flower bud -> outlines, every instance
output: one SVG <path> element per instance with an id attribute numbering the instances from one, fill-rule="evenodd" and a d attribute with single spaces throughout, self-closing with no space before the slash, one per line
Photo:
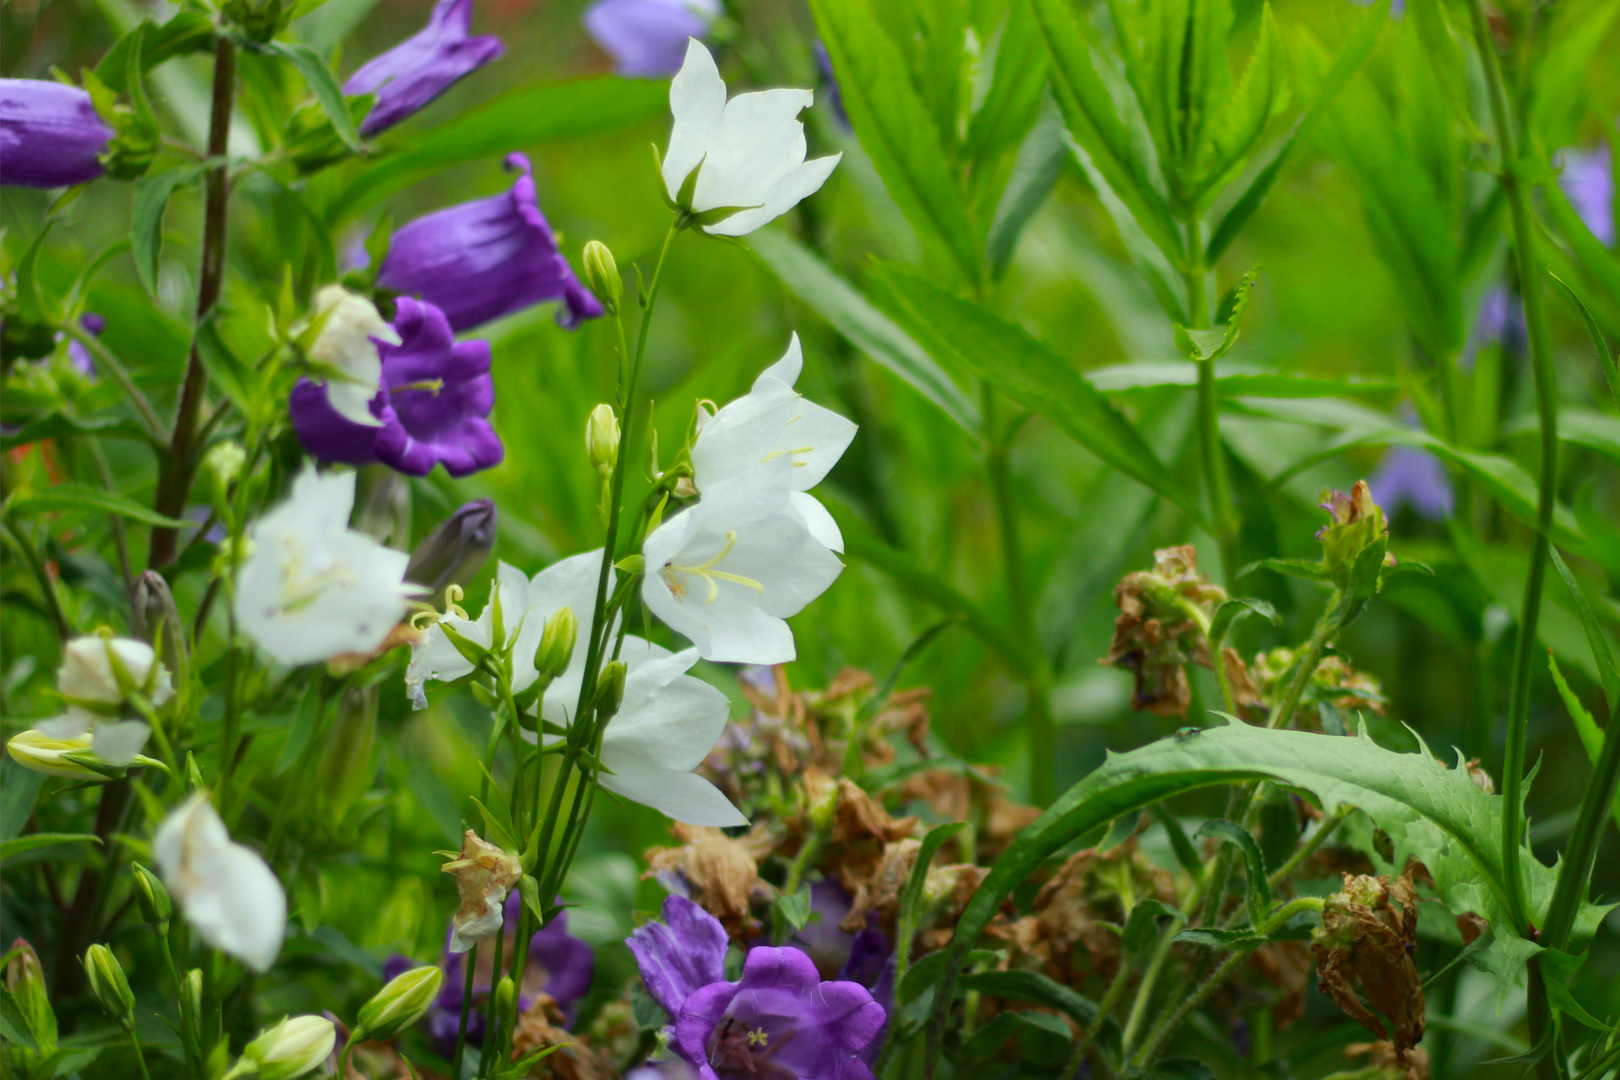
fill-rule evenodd
<path id="1" fill-rule="evenodd" d="M 139 863 L 131 865 L 135 881 L 135 895 L 145 920 L 161 933 L 165 932 L 172 916 L 173 906 L 169 893 L 157 876 Z"/>
<path id="2" fill-rule="evenodd" d="M 329 810 L 332 820 L 340 822 L 376 777 L 375 746 L 379 691 L 376 685 L 364 688 L 348 687 L 342 692 L 336 718 L 317 767 L 318 798 Z"/>
<path id="3" fill-rule="evenodd" d="M 57 1025 L 38 955 L 26 940 L 17 937 L 12 946 L 13 955 L 5 967 L 4 984 L 28 1029 L 33 1032 L 37 1041 L 55 1041 Z"/>
<path id="4" fill-rule="evenodd" d="M 263 1032 L 244 1048 L 242 1060 L 256 1066 L 259 1080 L 292 1080 L 314 1070 L 327 1060 L 335 1046 L 336 1030 L 332 1021 L 320 1016 L 306 1015 L 287 1018 Z"/>
<path id="5" fill-rule="evenodd" d="M 575 647 L 577 635 L 577 621 L 570 607 L 562 607 L 546 621 L 542 638 L 534 659 L 535 668 L 542 675 L 553 679 L 561 677 L 568 667 Z"/>
<path id="6" fill-rule="evenodd" d="M 50 80 L 7 79 L 0 83 L 0 95 L 4 100 L 0 118 L 4 120 L 6 157 L 3 184 L 47 188 L 80 184 L 94 179 L 106 170 L 100 158 L 116 132 L 98 114 L 88 91 Z"/>
<path id="7" fill-rule="evenodd" d="M 503 1016 L 510 1015 L 513 1008 L 516 994 L 514 982 L 509 975 L 502 978 L 496 989 L 495 999 L 497 1015 Z"/>
<path id="8" fill-rule="evenodd" d="M 443 970 L 437 966 L 423 966 L 405 972 L 393 979 L 360 1009 L 352 1038 L 358 1040 L 384 1040 L 392 1038 L 421 1019 L 432 1005 L 440 990 L 443 980 Z"/>
<path id="9" fill-rule="evenodd" d="M 157 659 L 154 650 L 144 642 L 125 638 L 108 638 L 91 635 L 71 640 L 64 648 L 61 666 L 58 673 L 58 690 L 70 703 L 89 706 L 115 706 L 123 702 L 130 690 L 138 690 L 155 706 L 160 706 L 173 696 L 170 673 Z M 95 709 L 96 713 L 117 711 Z M 132 685 L 126 688 L 125 679 Z"/>
<path id="10" fill-rule="evenodd" d="M 222 7 L 222 12 L 230 22 L 240 28 L 249 39 L 255 42 L 270 42 L 285 24 L 285 17 L 295 5 L 285 4 L 280 0 L 226 0 Z"/>
<path id="11" fill-rule="evenodd" d="M 189 653 L 185 643 L 184 629 L 170 588 L 162 575 L 152 570 L 142 572 L 132 588 L 132 629 L 136 637 L 158 648 L 161 662 L 172 670 L 176 679 L 182 686 L 186 682 L 189 670 Z"/>
<path id="12" fill-rule="evenodd" d="M 15 736 L 6 745 L 7 752 L 14 761 L 30 771 L 59 778 L 86 781 L 99 781 L 118 771 L 108 767 L 107 771 L 98 770 L 74 758 L 94 758 L 90 731 L 68 738 L 54 738 L 32 728 Z"/>
<path id="13" fill-rule="evenodd" d="M 111 951 L 103 944 L 94 944 L 89 947 L 83 961 L 92 995 L 107 1013 L 121 1024 L 128 1025 L 133 1017 L 134 998 L 121 965 Z"/>
<path id="14" fill-rule="evenodd" d="M 430 588 L 433 594 L 427 602 L 435 608 L 441 608 L 445 589 L 451 584 L 461 584 L 475 576 L 493 550 L 497 533 L 498 516 L 494 502 L 488 498 L 472 501 L 462 506 L 416 547 L 405 572 L 405 580 Z"/>
<path id="15" fill-rule="evenodd" d="M 586 284 L 609 314 L 617 314 L 623 294 L 623 283 L 611 250 L 600 241 L 592 240 L 585 245 L 582 259 L 585 271 Z"/>
<path id="16" fill-rule="evenodd" d="M 370 465 L 358 470 L 352 528 L 384 544 L 402 548 L 409 542 L 411 514 L 411 491 L 405 477 L 386 466 Z"/>
<path id="17" fill-rule="evenodd" d="M 204 469 L 212 478 L 220 494 L 223 495 L 230 485 L 240 476 L 247 462 L 247 455 L 242 445 L 234 441 L 226 440 L 212 445 L 204 456 Z"/>
<path id="18" fill-rule="evenodd" d="M 1349 495 L 1335 490 L 1323 490 L 1320 507 L 1328 512 L 1332 520 L 1316 534 L 1324 549 L 1324 566 L 1334 583 L 1342 589 L 1350 585 L 1352 572 L 1362 552 L 1387 539 L 1387 529 L 1383 512 L 1376 504 L 1365 481 L 1357 481 Z M 1393 564 L 1386 555 L 1385 564 Z"/>
<path id="19" fill-rule="evenodd" d="M 589 417 L 586 434 L 586 448 L 590 462 L 597 471 L 604 474 L 609 473 L 617 464 L 620 436 L 620 425 L 616 414 L 610 405 L 603 403 L 595 407 Z"/>
<path id="20" fill-rule="evenodd" d="M 202 1017 L 203 999 L 203 973 L 201 969 L 193 968 L 188 971 L 181 984 L 180 995 L 183 1001 L 183 1010 L 181 1016 Z"/>
<path id="21" fill-rule="evenodd" d="M 598 681 L 593 704 L 600 717 L 606 718 L 616 714 L 624 698 L 627 671 L 625 662 L 616 660 L 607 664 L 603 669 Z"/>

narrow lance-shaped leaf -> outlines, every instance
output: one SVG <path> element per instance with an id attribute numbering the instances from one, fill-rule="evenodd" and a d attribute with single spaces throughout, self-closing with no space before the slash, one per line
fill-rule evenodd
<path id="1" fill-rule="evenodd" d="M 264 44 L 262 48 L 289 61 L 299 72 L 332 124 L 335 132 L 348 148 L 358 153 L 363 149 L 359 135 L 334 74 L 323 59 L 310 46 L 300 43 L 272 41 Z"/>
<path id="2" fill-rule="evenodd" d="M 1018 327 L 896 266 L 880 266 L 877 272 L 891 300 L 893 312 L 906 328 L 937 356 L 947 356 L 1018 403 L 1048 418 L 1064 433 L 1106 462 L 1165 496 L 1197 522 L 1204 517 L 1184 485 L 1161 463 L 1143 438 L 1113 405 L 1060 357 Z"/>

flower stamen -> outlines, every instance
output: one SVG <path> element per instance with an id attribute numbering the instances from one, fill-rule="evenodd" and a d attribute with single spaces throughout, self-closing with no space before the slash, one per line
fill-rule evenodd
<path id="1" fill-rule="evenodd" d="M 765 593 L 764 585 L 757 580 L 715 568 L 732 552 L 737 540 L 736 530 L 729 530 L 725 535 L 725 543 L 721 550 L 702 564 L 690 566 L 667 561 L 660 573 L 677 601 L 684 597 L 687 586 L 685 580 L 677 581 L 675 575 L 679 574 L 686 578 L 694 575 L 702 578 L 708 586 L 708 593 L 705 604 L 713 604 L 719 595 L 718 582 L 724 581 L 744 586 L 760 594 Z"/>

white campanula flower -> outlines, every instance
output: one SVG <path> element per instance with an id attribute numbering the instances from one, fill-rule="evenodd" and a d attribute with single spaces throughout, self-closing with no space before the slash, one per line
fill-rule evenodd
<path id="1" fill-rule="evenodd" d="M 370 404 L 380 391 L 382 371 L 378 342 L 397 346 L 402 343 L 399 334 L 380 314 L 371 302 L 336 285 L 321 287 L 315 295 L 312 321 L 316 326 L 315 336 L 307 351 L 316 375 L 326 383 L 328 401 L 337 412 L 351 422 L 369 427 L 378 427 L 382 422 L 371 413 Z"/>
<path id="2" fill-rule="evenodd" d="M 825 477 L 853 440 L 857 427 L 852 421 L 806 400 L 793 388 L 803 368 L 802 348 L 795 332 L 783 357 L 759 376 L 748 394 L 711 414 L 700 407 L 697 436 L 691 451 L 695 485 L 700 492 L 743 473 L 753 466 L 783 455 L 792 458 L 789 502 L 816 540 L 835 551 L 843 551 L 843 540 L 834 519 L 808 491 Z"/>
<path id="3" fill-rule="evenodd" d="M 121 707 L 128 699 L 117 668 L 121 668 L 130 690 L 142 694 L 153 707 L 164 705 L 174 694 L 169 671 L 158 661 L 153 647 L 135 639 L 86 636 L 74 639 L 64 647 L 57 688 L 68 703 L 64 715 L 39 723 L 36 730 L 53 740 L 71 741 L 89 732 L 94 753 L 112 766 L 130 765 L 146 742 L 151 730 L 145 722 L 125 716 Z"/>
<path id="4" fill-rule="evenodd" d="M 241 959 L 257 972 L 268 971 L 279 952 L 286 929 L 287 904 L 284 889 L 259 854 L 231 840 L 225 825 L 204 792 L 198 792 L 166 818 L 154 836 L 153 851 L 168 891 L 206 943 Z"/>
<path id="5" fill-rule="evenodd" d="M 665 522 L 649 535 L 641 548 L 645 563 L 642 595 L 649 608 L 672 628 L 692 641 L 703 658 L 720 662 L 771 664 L 791 661 L 796 655 L 792 634 L 785 621 L 826 590 L 840 573 L 843 564 L 812 533 L 791 505 L 793 458 L 785 454 L 753 466 L 734 477 L 709 485 L 698 504 Z"/>
<path id="6" fill-rule="evenodd" d="M 684 209 L 699 215 L 734 207 L 736 213 L 717 215 L 721 220 L 703 224 L 704 231 L 715 235 L 742 236 L 754 231 L 818 190 L 838 163 L 842 154 L 806 161 L 807 144 L 798 114 L 811 105 L 814 96 L 810 90 L 778 89 L 741 94 L 727 102 L 726 86 L 708 49 L 694 38 L 688 44 L 684 61 L 670 88 L 673 129 L 660 169 L 670 201 L 681 203 L 682 190 L 695 170 L 697 175 Z"/>
<path id="7" fill-rule="evenodd" d="M 284 665 L 315 663 L 348 653 L 368 654 L 378 649 L 405 614 L 408 597 L 427 591 L 403 580 L 410 556 L 378 544 L 373 538 L 347 527 L 354 499 L 354 473 L 319 475 L 309 467 L 295 480 L 290 497 L 264 516 L 251 528 L 251 549 L 238 574 L 235 610 L 240 627 L 263 649 Z"/>

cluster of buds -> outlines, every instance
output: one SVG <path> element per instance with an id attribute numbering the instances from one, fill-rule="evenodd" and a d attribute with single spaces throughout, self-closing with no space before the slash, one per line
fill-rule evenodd
<path id="1" fill-rule="evenodd" d="M 1357 565 L 1369 552 L 1373 552 L 1377 567 L 1393 567 L 1396 563 L 1394 556 L 1387 551 L 1388 532 L 1383 510 L 1374 502 L 1368 484 L 1363 480 L 1356 483 L 1348 495 L 1336 490 L 1325 490 L 1321 497 L 1321 508 L 1329 513 L 1331 522 L 1316 533 L 1324 552 L 1323 570 L 1339 589 L 1349 589 L 1357 586 L 1355 579 Z M 1369 594 L 1377 589 L 1375 580 Z"/>
<path id="2" fill-rule="evenodd" d="M 1109 653 L 1100 663 L 1132 672 L 1135 683 L 1131 707 L 1159 715 L 1184 717 L 1192 696 L 1185 668 L 1188 663 L 1211 666 L 1209 643 L 1204 633 L 1220 603 L 1227 599 L 1226 591 L 1198 572 L 1196 549 L 1190 545 L 1156 550 L 1154 569 L 1127 574 L 1114 589 L 1119 612 Z"/>

